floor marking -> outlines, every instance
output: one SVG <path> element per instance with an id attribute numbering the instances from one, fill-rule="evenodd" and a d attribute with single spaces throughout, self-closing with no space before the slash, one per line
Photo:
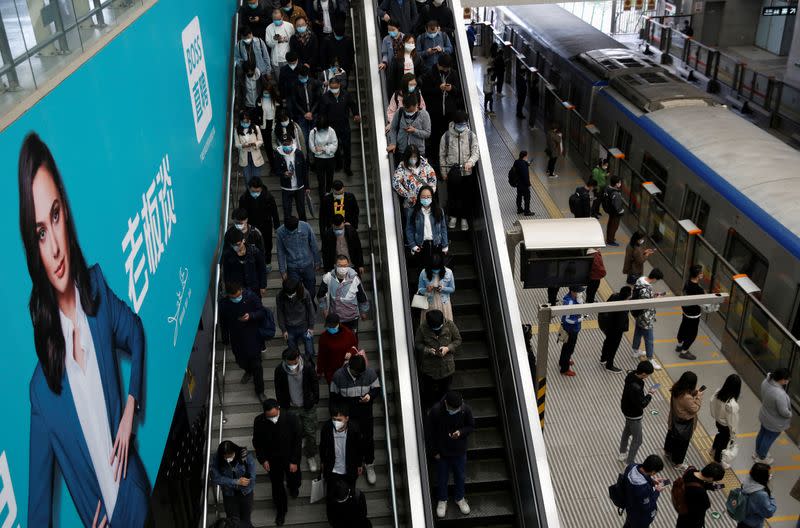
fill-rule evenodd
<path id="1" fill-rule="evenodd" d="M 729 363 L 725 360 L 709 360 L 705 361 L 691 361 L 675 363 L 667 364 L 662 365 L 665 368 L 674 368 L 692 366 L 712 365 L 725 364 Z"/>
<path id="2" fill-rule="evenodd" d="M 771 466 L 771 472 L 793 471 L 800 470 L 800 465 L 787 465 L 783 466 Z M 737 470 L 734 472 L 738 475 L 746 475 L 750 473 L 750 469 L 744 469 L 742 470 Z"/>

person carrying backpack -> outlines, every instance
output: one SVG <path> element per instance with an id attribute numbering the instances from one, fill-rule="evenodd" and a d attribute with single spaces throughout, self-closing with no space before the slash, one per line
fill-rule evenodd
<path id="1" fill-rule="evenodd" d="M 625 212 L 621 189 L 622 185 L 621 179 L 617 176 L 611 176 L 609 180 L 609 185 L 602 191 L 600 200 L 604 210 L 609 216 L 606 233 L 606 244 L 615 247 L 620 245 L 615 239 L 616 233 L 620 224 L 621 219 Z"/>
<path id="2" fill-rule="evenodd" d="M 755 463 L 751 468 L 749 474 L 743 482 L 742 487 L 731 491 L 726 502 L 726 508 L 729 515 L 733 520 L 738 521 L 737 528 L 763 528 L 765 520 L 773 516 L 777 508 L 775 500 L 768 486 L 771 466 L 761 463 Z"/>
<path id="3" fill-rule="evenodd" d="M 710 506 L 710 501 L 707 491 L 718 489 L 714 484 L 724 478 L 725 471 L 719 463 L 711 462 L 700 471 L 691 465 L 682 476 L 675 480 L 672 489 L 672 502 L 678 514 L 676 528 L 705 528 L 705 515 Z"/>
<path id="4" fill-rule="evenodd" d="M 597 182 L 593 179 L 589 179 L 584 185 L 576 188 L 574 193 L 570 196 L 568 204 L 571 213 L 577 218 L 587 218 L 591 216 L 592 202 L 592 197 L 597 187 Z"/>
<path id="5" fill-rule="evenodd" d="M 646 528 L 651 525 L 657 513 L 657 501 L 665 486 L 663 479 L 654 476 L 664 468 L 663 460 L 657 455 L 649 455 L 642 464 L 631 464 L 626 467 L 624 474 L 624 492 L 626 520 L 622 528 Z"/>

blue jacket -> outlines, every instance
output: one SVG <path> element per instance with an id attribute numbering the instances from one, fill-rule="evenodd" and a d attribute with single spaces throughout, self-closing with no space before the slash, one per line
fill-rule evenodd
<path id="1" fill-rule="evenodd" d="M 574 333 L 580 332 L 581 326 L 582 316 L 578 314 L 567 316 L 562 316 L 561 321 L 562 326 L 567 332 Z M 569 292 L 562 300 L 564 306 L 570 305 L 579 304 L 577 300 L 573 298 L 571 294 Z"/>
<path id="2" fill-rule="evenodd" d="M 442 288 L 439 293 L 442 304 L 446 304 L 450 302 L 450 295 L 455 292 L 455 285 L 453 271 L 445 266 L 444 277 L 440 279 L 440 285 Z M 434 292 L 427 292 L 426 288 L 432 281 L 429 280 L 425 268 L 420 273 L 418 283 L 418 294 L 427 296 L 430 304 L 433 299 Z M 438 275 L 441 277 L 441 271 Z"/>
<path id="3" fill-rule="evenodd" d="M 60 394 L 53 393 L 47 384 L 41 364 L 37 364 L 29 385 L 31 410 L 28 509 L 28 527 L 52 527 L 54 469 L 57 464 L 69 491 L 76 509 L 84 525 L 91 526 L 98 501 L 102 496 L 82 430 L 65 369 L 61 382 L 63 387 Z M 128 393 L 135 399 L 137 411 L 142 407 L 145 345 L 144 329 L 140 319 L 108 286 L 98 264 L 89 269 L 91 292 L 98 299 L 96 315 L 87 317 L 97 358 L 112 438 L 115 439 L 123 411 L 123 401 L 119 377 L 118 351 L 127 352 L 132 358 Z M 114 526 L 143 526 L 147 516 L 150 491 L 150 483 L 132 438 L 128 454 L 127 477 L 121 480 L 113 516 Z M 100 518 L 106 514 L 105 505 L 101 505 Z"/>
<path id="4" fill-rule="evenodd" d="M 747 506 L 746 510 L 747 514 L 743 522 L 744 525 L 751 528 L 762 528 L 764 525 L 764 520 L 773 516 L 777 510 L 775 499 L 768 494 L 763 485 L 755 482 L 748 475 L 743 482 L 742 487 L 743 492 L 747 495 Z"/>
<path id="5" fill-rule="evenodd" d="M 634 528 L 646 528 L 651 524 L 657 514 L 657 503 L 660 493 L 655 490 L 655 481 L 650 477 L 638 471 L 640 464 L 631 464 L 624 470 L 626 487 L 625 491 L 627 520 L 626 524 Z"/>
<path id="6" fill-rule="evenodd" d="M 424 240 L 424 216 L 420 208 L 419 212 L 412 212 L 406 224 L 406 228 L 407 248 L 412 249 L 416 246 L 422 247 Z M 447 230 L 446 217 L 442 211 L 441 219 L 438 223 L 432 213 L 431 218 L 432 242 L 434 247 L 441 247 L 443 250 L 448 248 L 448 235 Z"/>
<path id="7" fill-rule="evenodd" d="M 321 266 L 321 257 L 314 234 L 309 224 L 300 220 L 297 229 L 291 232 L 283 224 L 277 231 L 277 250 L 280 273 L 285 273 L 287 269 L 301 269 L 316 265 Z"/>
<path id="8" fill-rule="evenodd" d="M 247 289 L 243 289 L 243 297 L 240 303 L 235 303 L 227 297 L 220 299 L 219 306 L 220 319 L 223 329 L 223 333 L 228 335 L 234 356 L 238 358 L 252 358 L 260 356 L 260 352 L 264 347 L 264 341 L 259 332 L 259 325 L 264 316 L 264 312 L 260 297 Z M 249 315 L 249 320 L 245 322 L 237 320 L 247 312 Z"/>
<path id="9" fill-rule="evenodd" d="M 395 56 L 395 52 L 393 40 L 388 34 L 382 39 L 381 46 L 381 61 L 387 65 L 387 67 L 393 63 Z M 404 35 L 401 31 L 397 38 L 402 42 L 403 37 L 404 39 Z"/>
<path id="10" fill-rule="evenodd" d="M 426 70 L 430 69 L 437 64 L 440 56 L 444 53 L 452 55 L 453 49 L 450 39 L 446 33 L 439 31 L 435 37 L 428 36 L 427 32 L 423 33 L 417 37 L 417 52 L 422 59 Z M 428 54 L 427 50 L 440 45 L 444 51 L 441 53 Z"/>
<path id="11" fill-rule="evenodd" d="M 233 464 L 229 464 L 224 460 L 222 467 L 218 467 L 216 459 L 210 464 L 211 478 L 212 483 L 221 487 L 224 496 L 233 496 L 237 491 L 244 495 L 248 495 L 253 492 L 256 481 L 256 465 L 252 455 L 249 451 L 244 462 L 240 460 L 234 460 Z M 248 486 L 241 486 L 237 484 L 238 478 L 245 477 L 250 480 Z"/>

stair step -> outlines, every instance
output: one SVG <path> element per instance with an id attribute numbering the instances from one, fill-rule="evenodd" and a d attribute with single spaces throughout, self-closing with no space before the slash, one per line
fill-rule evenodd
<path id="1" fill-rule="evenodd" d="M 230 435 L 243 436 L 249 439 L 252 435 L 253 422 L 255 417 L 262 412 L 258 410 L 252 413 L 246 412 L 227 412 L 224 416 L 228 419 L 224 427 L 225 435 Z M 384 435 L 383 422 L 384 410 L 381 402 L 376 402 L 373 407 L 374 425 L 374 429 L 376 436 L 379 430 Z M 326 402 L 320 402 L 316 408 L 319 427 L 330 418 L 326 397 Z M 218 429 L 218 414 L 213 421 L 214 429 Z"/>
<path id="2" fill-rule="evenodd" d="M 494 526 L 498 523 L 514 523 L 514 508 L 512 496 L 508 491 L 494 491 L 477 494 L 467 494 L 466 498 L 471 510 L 468 516 L 462 515 L 458 507 L 451 498 L 448 504 L 447 513 L 444 519 L 436 519 L 435 523 L 437 527 L 451 526 L 456 527 Z"/>

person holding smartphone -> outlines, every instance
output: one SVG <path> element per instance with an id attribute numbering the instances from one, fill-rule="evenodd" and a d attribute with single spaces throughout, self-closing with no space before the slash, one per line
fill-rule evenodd
<path id="1" fill-rule="evenodd" d="M 653 395 L 659 386 L 655 385 L 645 392 L 644 387 L 644 382 L 654 371 L 652 364 L 648 361 L 642 361 L 637 366 L 636 370 L 629 372 L 625 379 L 625 383 L 620 404 L 622 413 L 625 419 L 625 424 L 620 441 L 618 459 L 625 462 L 629 465 L 634 464 L 639 449 L 643 441 L 642 419 L 644 410 L 650 403 Z M 630 437 L 630 446 L 627 444 Z"/>
<path id="2" fill-rule="evenodd" d="M 630 463 L 624 473 L 626 477 L 625 483 L 626 487 L 625 491 L 626 505 L 625 510 L 627 515 L 623 528 L 646 528 L 651 525 L 657 513 L 657 501 L 662 491 L 670 484 L 669 480 L 658 478 L 654 476 L 664 468 L 663 460 L 657 455 L 649 455 L 642 464 Z"/>
<path id="3" fill-rule="evenodd" d="M 675 471 L 684 472 L 689 466 L 684 462 L 690 441 L 697 424 L 698 414 L 701 408 L 703 394 L 706 388 L 704 384 L 697 390 L 697 377 L 695 373 L 688 371 L 683 373 L 671 389 L 670 410 L 668 421 L 669 427 L 664 444 L 665 455 L 675 464 Z"/>
<path id="4" fill-rule="evenodd" d="M 441 310 L 431 309 L 426 312 L 415 335 L 415 350 L 421 356 L 420 375 L 420 385 L 422 401 L 425 409 L 429 409 L 445 395 L 449 389 L 455 369 L 455 356 L 460 350 L 462 339 L 459 330 L 451 320 L 447 320 Z"/>

